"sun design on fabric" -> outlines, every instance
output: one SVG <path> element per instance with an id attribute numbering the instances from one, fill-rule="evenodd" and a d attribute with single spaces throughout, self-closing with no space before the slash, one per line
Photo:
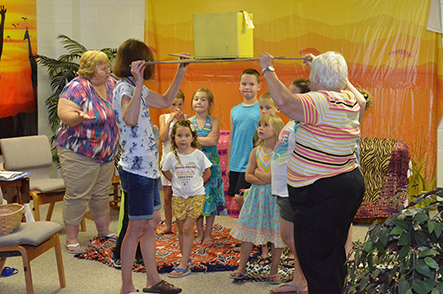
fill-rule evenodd
<path id="1" fill-rule="evenodd" d="M 195 176 L 197 168 L 197 164 L 194 162 L 190 162 L 183 165 L 184 164 L 179 164 L 175 165 L 176 175 L 178 180 L 179 180 L 185 185 Z"/>

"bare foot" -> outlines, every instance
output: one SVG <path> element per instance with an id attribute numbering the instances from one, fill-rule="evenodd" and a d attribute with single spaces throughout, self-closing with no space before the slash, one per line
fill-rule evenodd
<path id="1" fill-rule="evenodd" d="M 209 239 L 205 238 L 204 239 L 202 243 L 203 246 L 212 246 L 213 242 L 213 241 L 210 237 Z"/>
<path id="2" fill-rule="evenodd" d="M 172 234 L 173 232 L 172 233 L 172 229 L 171 227 L 167 227 L 161 230 L 158 227 L 157 230 L 157 234 L 159 235 L 168 234 Z"/>
<path id="3" fill-rule="evenodd" d="M 194 245 L 198 245 L 196 246 L 202 245 L 203 241 L 203 239 L 198 238 L 194 239 L 193 244 Z"/>
<path id="4" fill-rule="evenodd" d="M 132 289 L 133 290 L 123 289 L 123 285 L 120 291 L 120 294 L 125 294 L 134 292 L 138 292 L 133 286 Z"/>

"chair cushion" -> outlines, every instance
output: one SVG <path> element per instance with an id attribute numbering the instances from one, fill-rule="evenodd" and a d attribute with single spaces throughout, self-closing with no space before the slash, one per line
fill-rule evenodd
<path id="1" fill-rule="evenodd" d="M 61 225 L 56 223 L 45 221 L 37 221 L 39 222 L 22 223 L 20 227 L 16 229 L 9 234 L 5 235 L 0 235 L 0 245 L 26 244 L 31 245 L 37 245 L 39 244 L 49 237 L 58 232 L 62 229 Z"/>
<path id="2" fill-rule="evenodd" d="M 46 178 L 48 179 L 36 180 L 32 180 L 30 183 L 30 189 L 33 190 L 44 192 L 55 190 L 63 189 L 65 188 L 63 179 L 53 178 Z"/>

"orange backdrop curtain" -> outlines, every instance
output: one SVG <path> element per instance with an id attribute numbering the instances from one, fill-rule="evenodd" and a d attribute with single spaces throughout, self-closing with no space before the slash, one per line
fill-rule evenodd
<path id="1" fill-rule="evenodd" d="M 7 137 L 12 137 L 37 134 L 37 65 L 33 57 L 37 52 L 36 9 L 36 0 L 4 0 L 0 2 L 0 138 Z"/>
<path id="2" fill-rule="evenodd" d="M 307 53 L 317 54 L 332 50 L 342 52 L 348 63 L 350 80 L 357 86 L 370 92 L 374 97 L 374 104 L 365 114 L 362 130 L 362 137 L 384 137 L 404 140 L 415 154 L 411 157 L 425 164 L 423 174 L 428 180 L 435 177 L 437 128 L 442 115 L 443 104 L 439 98 L 442 94 L 442 71 L 441 34 L 426 30 L 430 1 L 407 0 L 403 1 L 363 0 L 359 1 L 341 0 L 330 1 L 316 0 L 305 1 L 301 0 L 253 1 L 234 0 L 212 1 L 188 0 L 185 5 L 182 1 L 166 0 L 160 1 L 146 0 L 145 40 L 154 51 L 158 60 L 170 60 L 169 53 L 193 52 L 193 14 L 233 12 L 245 10 L 253 14 L 254 30 L 254 54 L 257 58 L 264 50 L 276 56 L 299 57 Z M 190 101 L 195 90 L 205 86 L 214 93 L 215 101 L 212 114 L 220 119 L 222 129 L 229 130 L 230 109 L 243 100 L 238 90 L 239 75 L 243 69 L 251 67 L 260 70 L 258 62 L 191 64 L 182 86 L 186 99 L 185 112 L 191 114 Z M 294 78 L 309 77 L 309 69 L 299 61 L 276 61 L 275 66 L 278 77 L 288 86 Z M 176 72 L 176 65 L 159 65 L 156 69 L 155 79 L 147 83 L 148 88 L 164 93 Z M 158 116 L 168 110 L 152 110 L 153 123 L 158 123 Z M 267 91 L 265 83 L 259 94 Z"/>

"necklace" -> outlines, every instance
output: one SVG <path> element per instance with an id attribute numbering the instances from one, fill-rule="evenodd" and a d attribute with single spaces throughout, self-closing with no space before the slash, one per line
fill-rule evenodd
<path id="1" fill-rule="evenodd" d="M 136 85 L 135 84 L 130 78 L 126 77 L 126 80 L 130 82 L 135 88 Z"/>

